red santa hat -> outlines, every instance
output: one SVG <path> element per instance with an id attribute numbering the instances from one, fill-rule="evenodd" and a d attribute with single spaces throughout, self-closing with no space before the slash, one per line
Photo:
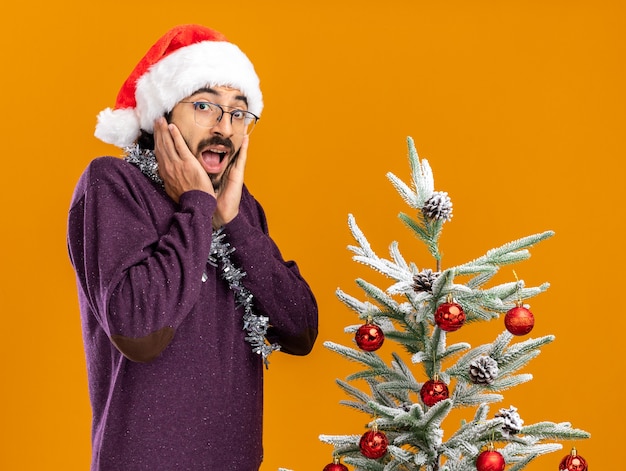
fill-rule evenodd
<path id="1" fill-rule="evenodd" d="M 231 43 L 220 32 L 198 25 L 180 25 L 170 30 L 154 44 L 136 66 L 119 91 L 114 109 L 107 108 L 99 113 L 95 136 L 103 141 L 123 148 L 132 145 L 140 135 L 140 129 L 152 133 L 154 120 L 172 110 L 179 101 L 204 87 L 227 86 L 238 89 L 247 97 L 249 111 L 260 117 L 263 106 L 262 94 L 259 85 L 259 79 L 250 60 L 237 46 Z"/>

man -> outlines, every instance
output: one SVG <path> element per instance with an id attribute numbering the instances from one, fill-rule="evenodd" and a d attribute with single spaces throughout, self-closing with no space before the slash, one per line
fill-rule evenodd
<path id="1" fill-rule="evenodd" d="M 199 25 L 183 25 L 166 32 L 139 62 L 119 92 L 115 109 L 105 109 L 98 117 L 95 136 L 125 149 L 126 158 L 100 157 L 90 163 L 77 184 L 71 204 L 68 223 L 68 248 L 76 273 L 93 417 L 91 470 L 256 470 L 262 462 L 263 364 L 273 349 L 300 356 L 310 353 L 317 335 L 317 308 L 315 299 L 294 262 L 285 261 L 268 233 L 264 211 L 243 183 L 250 131 L 264 108 L 258 78 L 248 58 L 219 33 Z"/>

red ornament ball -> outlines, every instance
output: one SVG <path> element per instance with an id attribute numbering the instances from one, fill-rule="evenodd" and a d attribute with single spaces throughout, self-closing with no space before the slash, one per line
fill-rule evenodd
<path id="1" fill-rule="evenodd" d="M 506 329 L 512 334 L 515 335 L 520 336 L 528 334 L 534 328 L 534 317 L 531 311 L 522 306 L 518 306 L 511 309 L 506 313 L 504 321 Z"/>
<path id="2" fill-rule="evenodd" d="M 442 381 L 437 379 L 433 380 L 431 379 L 425 383 L 422 387 L 420 391 L 420 396 L 422 400 L 426 405 L 430 407 L 436 404 L 436 403 L 449 397 L 449 391 L 447 385 Z"/>
<path id="3" fill-rule="evenodd" d="M 386 454 L 388 445 L 388 440 L 383 431 L 371 430 L 364 433 L 360 439 L 359 446 L 361 453 L 366 457 L 372 459 L 378 459 Z"/>
<path id="4" fill-rule="evenodd" d="M 563 458 L 559 466 L 559 471 L 588 471 L 588 466 L 586 460 L 581 456 L 577 454 L 576 449 L 572 449 L 571 453 Z"/>
<path id="5" fill-rule="evenodd" d="M 370 352 L 379 349 L 383 344 L 385 337 L 381 327 L 369 322 L 359 327 L 355 335 L 355 339 L 357 344 L 362 350 Z"/>
<path id="6" fill-rule="evenodd" d="M 476 463 L 476 467 L 478 471 L 504 471 L 505 467 L 505 461 L 502 455 L 498 452 L 494 450 L 484 450 L 477 458 Z"/>
<path id="7" fill-rule="evenodd" d="M 323 468 L 323 471 L 348 471 L 348 468 L 344 465 L 340 463 L 336 458 L 334 462 L 327 465 Z"/>
<path id="8" fill-rule="evenodd" d="M 458 330 L 464 324 L 466 316 L 462 308 L 459 304 L 452 302 L 446 302 L 439 305 L 435 313 L 435 322 L 442 330 L 450 332 Z"/>

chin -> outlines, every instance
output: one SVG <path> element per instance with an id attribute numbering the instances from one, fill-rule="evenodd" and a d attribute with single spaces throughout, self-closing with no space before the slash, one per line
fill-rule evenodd
<path id="1" fill-rule="evenodd" d="M 215 192 L 217 193 L 221 189 L 222 183 L 222 177 L 221 175 L 209 174 L 209 177 L 213 186 Z"/>

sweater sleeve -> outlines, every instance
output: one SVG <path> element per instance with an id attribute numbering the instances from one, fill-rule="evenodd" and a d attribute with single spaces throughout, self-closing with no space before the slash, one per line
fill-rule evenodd
<path id="1" fill-rule="evenodd" d="M 270 328 L 268 332 L 268 339 L 279 344 L 284 352 L 296 355 L 307 355 L 312 349 L 318 333 L 318 312 L 316 300 L 307 282 L 303 279 L 295 262 L 284 260 L 277 246 L 269 236 L 265 215 L 260 205 L 253 200 L 259 223 L 258 228 L 240 214 L 223 228 L 228 241 L 234 249 L 232 260 L 245 271 L 246 275 L 242 281 L 245 286 L 253 295 L 253 305 L 256 312 L 269 318 Z"/>
<path id="2" fill-rule="evenodd" d="M 178 207 L 172 202 L 171 219 L 159 228 L 141 192 L 119 172 L 99 172 L 96 176 L 92 167 L 81 179 L 70 212 L 68 226 L 68 242 L 71 259 L 76 271 L 80 285 L 91 311 L 112 342 L 125 356 L 134 361 L 147 362 L 158 356 L 171 340 L 176 330 L 199 298 L 202 274 L 210 251 L 211 235 L 211 218 L 216 206 L 215 199 L 203 192 L 191 191 L 182 195 Z"/>

